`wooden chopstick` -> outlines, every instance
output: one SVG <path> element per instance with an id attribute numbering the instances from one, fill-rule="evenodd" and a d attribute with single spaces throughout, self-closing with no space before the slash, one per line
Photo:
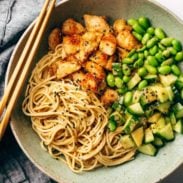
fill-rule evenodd
<path id="1" fill-rule="evenodd" d="M 55 4 L 56 0 L 46 0 L 43 7 L 41 12 L 35 25 L 28 40 L 24 50 L 21 55 L 18 63 L 8 83 L 7 88 L 5 88 L 4 95 L 0 103 L 0 115 L 2 115 L 3 111 L 5 111 L 1 122 L 0 125 L 0 140 L 1 140 L 3 136 L 9 121 L 10 116 L 12 112 L 14 106 L 17 100 L 18 96 L 25 81 L 29 68 L 37 50 L 41 40 L 43 34 Z M 17 82 L 14 91 L 12 91 L 12 89 L 15 83 L 15 81 Z M 9 100 L 10 93 L 12 93 L 12 95 Z M 5 110 L 5 107 L 7 103 L 8 100 L 8 104 Z"/>

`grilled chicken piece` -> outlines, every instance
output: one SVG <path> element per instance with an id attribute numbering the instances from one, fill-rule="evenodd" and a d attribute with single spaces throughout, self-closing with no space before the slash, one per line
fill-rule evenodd
<path id="1" fill-rule="evenodd" d="M 117 44 L 122 48 L 127 49 L 125 50 L 130 50 L 134 48 L 138 48 L 139 47 L 139 43 L 138 42 L 129 30 L 125 30 L 121 32 L 117 35 L 116 40 L 117 38 Z"/>
<path id="2" fill-rule="evenodd" d="M 101 40 L 102 34 L 93 32 L 87 32 L 82 35 L 82 40 L 79 48 L 79 52 L 76 54 L 76 58 L 82 62 L 86 61 L 89 55 L 92 53 L 98 48 L 100 40 Z"/>
<path id="3" fill-rule="evenodd" d="M 56 66 L 56 75 L 57 79 L 60 79 L 65 77 L 79 70 L 80 70 L 81 66 L 76 59 L 72 57 L 68 57 L 67 60 L 63 61 L 58 61 L 54 64 L 52 66 L 54 69 Z"/>
<path id="4" fill-rule="evenodd" d="M 105 69 L 111 71 L 112 71 L 112 63 L 116 61 L 117 58 L 116 55 L 111 56 L 109 57 L 106 65 L 105 64 Z"/>
<path id="5" fill-rule="evenodd" d="M 69 36 L 67 36 L 63 37 L 63 48 L 66 53 L 66 55 L 69 55 L 77 53 L 80 49 L 81 40 L 81 36 L 76 34 Z"/>
<path id="6" fill-rule="evenodd" d="M 84 21 L 86 26 L 87 31 L 101 32 L 103 33 L 108 32 L 110 31 L 110 27 L 107 22 L 105 18 L 106 17 L 101 16 L 91 15 L 86 14 L 82 17 L 84 17 Z"/>
<path id="7" fill-rule="evenodd" d="M 70 18 L 65 21 L 64 22 L 62 28 L 62 33 L 65 35 L 82 34 L 85 32 L 85 28 L 78 22 L 71 18 Z"/>
<path id="8" fill-rule="evenodd" d="M 84 79 L 82 80 L 81 85 L 83 89 L 93 91 L 94 93 L 98 93 L 98 87 L 99 81 L 93 74 L 89 73 L 88 73 L 84 75 Z"/>
<path id="9" fill-rule="evenodd" d="M 118 52 L 118 56 L 121 61 L 122 59 L 128 56 L 129 51 L 123 48 L 117 47 Z"/>
<path id="10" fill-rule="evenodd" d="M 52 30 L 48 38 L 48 43 L 49 47 L 51 50 L 55 50 L 55 47 L 59 44 L 61 43 L 61 32 L 59 28 L 56 28 Z"/>
<path id="11" fill-rule="evenodd" d="M 118 95 L 117 91 L 111 89 L 107 89 L 101 97 L 101 102 L 106 106 L 111 104 L 117 100 L 118 99 Z"/>
<path id="12" fill-rule="evenodd" d="M 131 31 L 132 30 L 131 26 L 130 26 L 126 24 L 126 20 L 122 19 L 118 19 L 114 21 L 116 22 L 113 23 L 113 29 L 116 34 L 120 33 L 121 32 L 126 29 L 127 30 Z"/>
<path id="13" fill-rule="evenodd" d="M 85 78 L 85 74 L 81 71 L 80 71 L 73 73 L 71 76 L 72 80 L 78 83 L 78 84 L 82 84 L 81 83 Z"/>
<path id="14" fill-rule="evenodd" d="M 104 53 L 111 56 L 112 55 L 115 53 L 116 49 L 116 44 L 117 44 L 115 36 L 111 33 L 108 33 L 103 36 L 99 46 L 99 49 Z"/>
<path id="15" fill-rule="evenodd" d="M 108 61 L 108 57 L 110 57 L 108 55 L 98 50 L 99 51 L 97 51 L 90 56 L 89 59 L 90 60 L 94 62 L 103 67 L 105 67 Z"/>
<path id="16" fill-rule="evenodd" d="M 87 61 L 84 66 L 85 70 L 90 73 L 97 78 L 97 79 L 102 80 L 105 78 L 105 72 L 103 68 L 104 67 L 102 67 L 94 62 L 90 61 Z"/>

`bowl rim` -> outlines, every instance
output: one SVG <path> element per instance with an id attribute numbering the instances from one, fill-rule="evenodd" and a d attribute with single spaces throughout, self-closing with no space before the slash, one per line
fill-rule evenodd
<path id="1" fill-rule="evenodd" d="M 58 181 L 56 177 L 57 176 L 54 176 L 48 171 L 39 164 L 36 159 L 33 158 L 26 150 L 23 146 L 16 132 L 16 128 L 14 128 L 14 124 L 11 122 L 11 118 L 10 121 L 10 127 L 13 134 L 19 146 L 28 159 L 32 162 L 32 164 L 40 170 L 46 175 L 48 176 L 55 181 Z M 16 45 L 11 55 L 7 68 L 5 76 L 5 87 L 7 86 L 10 74 L 11 67 L 14 60 L 14 58 L 18 49 L 22 42 L 29 33 L 30 35 L 30 32 L 34 25 L 36 21 L 36 18 L 35 18 L 32 23 L 28 26 L 21 36 Z M 169 14 L 181 24 L 183 25 L 183 19 L 182 19 L 171 10 L 162 4 L 157 1 L 159 0 L 153 1 L 155 0 L 146 0 L 149 2 L 152 4 L 153 4 L 165 11 Z M 174 172 L 182 165 L 183 165 L 183 161 L 180 161 L 175 164 L 174 163 L 174 167 L 172 167 L 171 171 L 166 172 L 165 171 L 164 176 L 160 177 L 155 181 L 158 182 L 164 179 L 170 175 Z M 59 2 L 58 1 L 55 7 L 56 8 L 69 1 L 71 0 L 63 0 Z M 65 180 L 64 183 L 66 183 Z M 63 181 L 61 182 L 63 183 Z M 69 183 L 68 181 L 67 183 Z"/>

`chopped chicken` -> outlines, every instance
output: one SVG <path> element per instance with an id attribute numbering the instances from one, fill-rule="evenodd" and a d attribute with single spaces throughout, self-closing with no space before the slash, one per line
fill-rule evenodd
<path id="1" fill-rule="evenodd" d="M 114 102 L 118 99 L 118 95 L 117 91 L 116 91 L 112 89 L 107 89 L 101 97 L 101 101 L 104 105 L 108 105 Z"/>
<path id="2" fill-rule="evenodd" d="M 96 93 L 98 93 L 98 87 L 99 81 L 93 74 L 89 73 L 85 74 L 84 78 L 81 83 L 81 85 L 83 88 L 83 89 L 92 91 Z"/>
<path id="3" fill-rule="evenodd" d="M 84 66 L 85 70 L 90 73 L 92 74 L 97 78 L 101 80 L 103 80 L 105 77 L 105 72 L 103 68 L 104 67 L 102 67 L 94 62 L 90 61 L 87 61 Z"/>
<path id="4" fill-rule="evenodd" d="M 102 52 L 108 55 L 113 55 L 115 53 L 116 49 L 116 40 L 115 36 L 111 33 L 109 33 L 105 34 L 102 38 L 99 46 L 99 48 Z"/>
<path id="5" fill-rule="evenodd" d="M 91 15 L 85 14 L 84 17 L 84 19 L 87 31 L 101 32 L 103 33 L 108 32 L 110 31 L 110 27 L 107 22 L 105 18 L 106 17 L 101 16 Z"/>
<path id="6" fill-rule="evenodd" d="M 61 43 L 61 32 L 59 28 L 56 28 L 52 30 L 48 38 L 48 43 L 49 47 L 51 50 L 55 50 L 55 47 L 59 44 Z"/>
<path id="7" fill-rule="evenodd" d="M 82 34 L 85 32 L 85 28 L 78 22 L 71 18 L 70 18 L 65 21 L 64 22 L 62 28 L 62 33 L 65 35 Z"/>
<path id="8" fill-rule="evenodd" d="M 76 58 L 82 62 L 86 61 L 89 55 L 98 48 L 102 35 L 99 33 L 91 32 L 87 32 L 82 35 L 82 40 L 79 48 L 79 52 L 76 54 Z"/>
<path id="9" fill-rule="evenodd" d="M 94 62 L 103 67 L 105 67 L 108 61 L 108 57 L 110 57 L 108 55 L 98 50 L 99 51 L 97 51 L 91 55 L 89 59 Z"/>
<path id="10" fill-rule="evenodd" d="M 126 29 L 127 30 L 131 31 L 132 30 L 131 26 L 130 26 L 126 24 L 126 20 L 122 19 L 118 19 L 114 21 L 113 28 L 116 34 L 120 33 L 121 32 Z"/>
<path id="11" fill-rule="evenodd" d="M 111 71 L 112 71 L 112 63 L 115 62 L 116 58 L 116 55 L 112 55 L 114 56 L 110 56 L 105 67 L 106 70 Z"/>
<path id="12" fill-rule="evenodd" d="M 82 71 L 78 71 L 78 72 L 73 73 L 71 76 L 73 80 L 74 81 L 78 83 L 78 84 L 82 84 L 80 83 L 85 79 L 85 75 Z"/>
<path id="13" fill-rule="evenodd" d="M 127 57 L 127 56 L 129 52 L 129 51 L 123 48 L 117 47 L 119 59 L 121 60 L 126 57 Z"/>
<path id="14" fill-rule="evenodd" d="M 64 61 L 58 61 L 54 64 L 56 65 L 56 75 L 57 79 L 60 79 L 65 77 L 79 70 L 80 70 L 81 67 L 79 63 L 73 58 L 69 58 L 68 60 Z M 51 66 L 54 67 L 55 67 L 55 66 Z"/>
<path id="15" fill-rule="evenodd" d="M 63 37 L 63 48 L 65 51 L 67 55 L 69 55 L 77 53 L 80 49 L 81 40 L 81 36 L 79 35 L 74 34 L 76 35 L 67 36 Z"/>
<path id="16" fill-rule="evenodd" d="M 117 38 L 117 44 L 122 48 L 127 49 L 125 50 L 130 50 L 134 48 L 138 48 L 139 47 L 139 43 L 138 42 L 129 30 L 125 30 L 121 32 L 117 35 L 116 40 Z"/>

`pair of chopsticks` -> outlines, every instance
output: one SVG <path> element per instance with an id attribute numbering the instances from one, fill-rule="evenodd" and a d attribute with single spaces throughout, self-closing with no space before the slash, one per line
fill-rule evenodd
<path id="1" fill-rule="evenodd" d="M 45 0 L 45 2 L 35 24 L 22 53 L 16 66 L 16 67 L 13 72 L 6 88 L 5 89 L 4 94 L 0 102 L 0 114 L 1 118 L 0 125 L 0 140 L 1 140 L 7 127 L 11 114 L 16 102 L 22 87 L 24 83 L 30 66 L 35 55 L 41 40 L 43 34 L 55 4 L 55 0 Z"/>

